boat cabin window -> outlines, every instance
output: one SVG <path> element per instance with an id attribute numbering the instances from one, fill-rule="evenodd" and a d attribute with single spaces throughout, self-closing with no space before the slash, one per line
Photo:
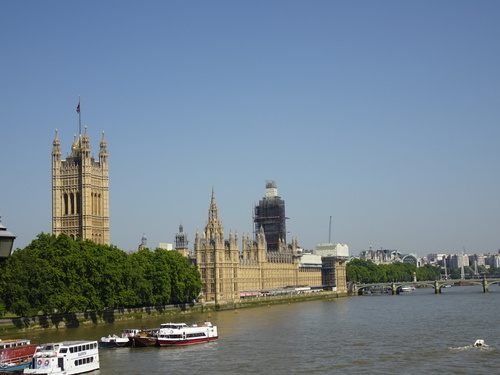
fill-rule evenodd
<path id="1" fill-rule="evenodd" d="M 60 353 L 67 353 L 68 349 L 69 348 L 62 348 L 60 351 Z"/>
<path id="2" fill-rule="evenodd" d="M 91 363 L 95 360 L 94 359 L 93 357 L 86 357 L 88 358 L 79 359 L 74 361 L 75 366 L 78 366 L 86 364 Z"/>

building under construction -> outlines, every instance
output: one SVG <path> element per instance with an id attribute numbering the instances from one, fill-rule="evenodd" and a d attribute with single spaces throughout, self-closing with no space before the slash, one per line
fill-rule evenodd
<path id="1" fill-rule="evenodd" d="M 276 180 L 268 180 L 266 183 L 266 195 L 260 200 L 258 205 L 254 208 L 254 218 L 253 216 L 255 233 L 259 233 L 263 229 L 267 245 L 267 251 L 277 251 L 281 250 L 279 247 L 280 243 L 286 244 L 286 229 L 285 202 L 278 195 Z"/>

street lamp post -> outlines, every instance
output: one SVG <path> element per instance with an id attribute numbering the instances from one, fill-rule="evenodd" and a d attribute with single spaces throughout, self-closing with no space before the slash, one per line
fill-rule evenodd
<path id="1" fill-rule="evenodd" d="M 9 232 L 6 227 L 2 225 L 0 220 L 0 258 L 9 258 L 12 252 L 14 240 L 15 240 L 16 236 Z"/>

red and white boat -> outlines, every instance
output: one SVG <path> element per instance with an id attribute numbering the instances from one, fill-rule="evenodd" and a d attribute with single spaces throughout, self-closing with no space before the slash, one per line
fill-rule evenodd
<path id="1" fill-rule="evenodd" d="M 210 322 L 206 321 L 201 323 L 189 325 L 185 323 L 167 323 L 161 324 L 157 339 L 159 346 L 173 346 L 194 344 L 218 340 L 217 326 L 213 326 Z"/>
<path id="2" fill-rule="evenodd" d="M 24 339 L 10 339 L 6 340 L 0 340 L 0 370 L 19 368 L 29 365 L 30 361 L 34 354 L 37 346 L 36 344 L 31 344 L 30 340 Z"/>

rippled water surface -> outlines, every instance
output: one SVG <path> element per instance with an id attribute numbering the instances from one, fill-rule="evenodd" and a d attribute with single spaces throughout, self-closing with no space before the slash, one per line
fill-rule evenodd
<path id="1" fill-rule="evenodd" d="M 441 295 L 434 295 L 432 289 L 425 289 L 399 295 L 381 295 L 341 298 L 330 301 L 319 301 L 261 307 L 183 316 L 172 320 L 181 321 L 209 319 L 219 328 L 219 338 L 217 342 L 178 348 L 124 348 L 100 350 L 101 369 L 90 374 L 343 374 L 500 374 L 500 286 L 491 286 L 489 294 L 483 294 L 480 286 L 466 286 L 446 289 Z M 51 331 L 28 333 L 35 343 L 71 339 L 96 339 L 111 333 L 119 334 L 122 328 L 156 327 L 170 318 L 161 318 Z M 486 340 L 487 348 L 474 348 L 470 345 L 478 338 Z"/>

